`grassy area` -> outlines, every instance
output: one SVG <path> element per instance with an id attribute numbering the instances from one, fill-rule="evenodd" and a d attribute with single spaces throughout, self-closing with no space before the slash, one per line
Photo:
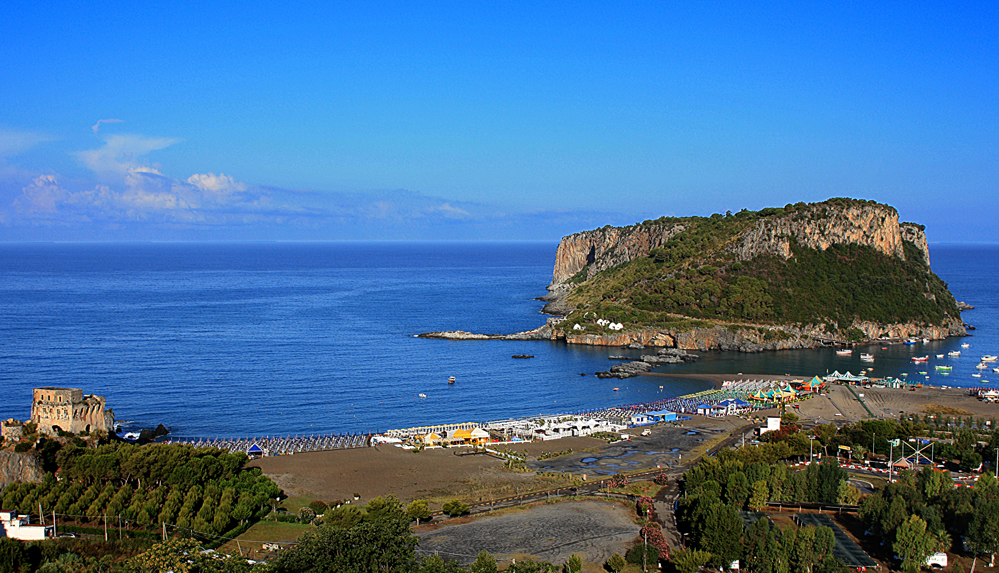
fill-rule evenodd
<path id="1" fill-rule="evenodd" d="M 235 554 L 241 553 L 255 559 L 263 556 L 262 543 L 277 543 L 284 544 L 293 543 L 304 533 L 314 527 L 310 525 L 295 523 L 288 523 L 263 520 L 255 524 L 237 538 L 238 542 L 234 541 L 227 542 L 218 550 Z"/>

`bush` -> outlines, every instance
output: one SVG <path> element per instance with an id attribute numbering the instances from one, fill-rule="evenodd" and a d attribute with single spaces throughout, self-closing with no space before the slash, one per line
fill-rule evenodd
<path id="1" fill-rule="evenodd" d="M 452 500 L 442 505 L 442 510 L 451 517 L 457 517 L 469 513 L 470 507 L 466 504 L 458 500 Z"/>
<path id="2" fill-rule="evenodd" d="M 328 506 L 326 503 L 320 500 L 314 500 L 309 503 L 308 507 L 314 511 L 316 515 L 322 515 L 327 510 Z"/>
<path id="3" fill-rule="evenodd" d="M 615 553 L 608 560 L 605 567 L 613 573 L 620 573 L 621 569 L 622 571 L 626 565 L 625 559 L 619 554 Z"/>
<path id="4" fill-rule="evenodd" d="M 659 550 L 651 544 L 647 545 L 640 543 L 628 550 L 625 557 L 628 562 L 639 565 L 643 564 L 643 549 L 645 554 L 647 565 L 654 565 L 658 563 L 659 555 Z"/>
<path id="5" fill-rule="evenodd" d="M 33 446 L 33 444 L 25 442 L 22 442 L 15 445 L 14 451 L 18 453 L 24 453 L 29 451 Z"/>

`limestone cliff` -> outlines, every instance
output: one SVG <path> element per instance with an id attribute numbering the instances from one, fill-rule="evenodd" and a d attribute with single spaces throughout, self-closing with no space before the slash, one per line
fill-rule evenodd
<path id="1" fill-rule="evenodd" d="M 892 206 L 854 199 L 831 199 L 822 203 L 793 205 L 707 217 L 665 218 L 620 228 L 609 226 L 564 237 L 558 248 L 545 312 L 569 316 L 565 323 L 550 326 L 552 336 L 574 343 L 608 345 L 644 344 L 692 349 L 738 349 L 746 351 L 810 347 L 847 340 L 917 337 L 939 338 L 966 334 L 959 310 L 945 284 L 929 269 L 929 253 L 923 225 L 899 222 L 898 212 Z M 616 332 L 606 328 L 607 323 L 617 324 Z"/>
<path id="2" fill-rule="evenodd" d="M 574 234 L 563 238 L 557 250 L 552 285 L 558 285 L 564 283 L 585 268 L 592 274 L 648 254 L 651 249 L 662 246 L 671 238 L 684 230 L 684 225 L 671 223 L 661 224 L 647 224 L 624 227 L 608 227 Z"/>
<path id="3" fill-rule="evenodd" d="M 0 450 L 0 489 L 12 483 L 19 482 L 40 482 L 44 476 L 44 472 L 37 456 L 32 453 L 18 453 L 8 450 Z"/>
<path id="4" fill-rule="evenodd" d="M 738 260 L 749 260 L 761 255 L 774 255 L 786 259 L 790 257 L 792 240 L 802 247 L 824 250 L 835 244 L 854 244 L 867 246 L 887 255 L 905 258 L 903 241 L 912 242 L 921 250 L 928 266 L 929 254 L 926 238 L 921 225 L 899 222 L 898 212 L 891 206 L 868 202 L 857 202 L 844 205 L 824 203 L 804 205 L 787 214 L 758 219 L 731 241 L 729 248 Z M 652 249 L 662 246 L 688 228 L 681 220 L 667 219 L 623 227 L 607 227 L 566 236 L 561 241 L 557 250 L 552 282 L 549 291 L 564 290 L 570 279 L 585 269 L 587 276 L 649 254 Z"/>

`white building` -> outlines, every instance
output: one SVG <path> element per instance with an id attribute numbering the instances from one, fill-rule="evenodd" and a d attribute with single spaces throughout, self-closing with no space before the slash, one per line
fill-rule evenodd
<path id="1" fill-rule="evenodd" d="M 24 541 L 29 541 L 42 540 L 53 535 L 53 526 L 37 525 L 31 525 L 28 516 L 19 516 L 17 512 L 13 511 L 2 510 L 0 513 L 0 533 L 3 536 Z"/>

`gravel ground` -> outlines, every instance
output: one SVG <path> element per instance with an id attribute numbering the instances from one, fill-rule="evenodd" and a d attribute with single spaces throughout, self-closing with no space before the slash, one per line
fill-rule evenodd
<path id="1" fill-rule="evenodd" d="M 446 559 L 454 559 L 465 565 L 472 563 L 479 552 L 484 550 L 493 555 L 503 567 L 513 559 L 531 558 L 561 565 L 574 553 L 581 555 L 585 564 L 584 571 L 602 571 L 601 566 L 615 553 L 623 554 L 639 534 L 640 528 L 634 521 L 634 513 L 630 504 L 593 500 L 543 504 L 524 510 L 517 510 L 477 518 L 456 520 L 438 525 L 420 527 L 415 531 L 420 538 L 419 552 L 424 555 L 437 553 Z"/>

